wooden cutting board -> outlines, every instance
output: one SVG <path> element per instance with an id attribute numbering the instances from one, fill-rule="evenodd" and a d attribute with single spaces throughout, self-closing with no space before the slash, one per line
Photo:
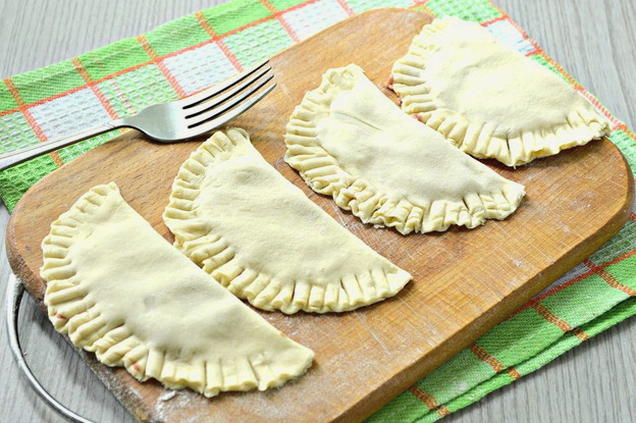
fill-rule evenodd
<path id="1" fill-rule="evenodd" d="M 411 39 L 431 17 L 402 9 L 384 9 L 368 12 L 331 27 L 312 38 L 277 55 L 271 60 L 279 86 L 271 95 L 233 123 L 250 131 L 254 144 L 267 160 L 333 217 L 383 255 L 413 274 L 413 281 L 395 298 L 349 313 L 328 315 L 261 313 L 274 326 L 316 352 L 315 364 L 304 377 L 269 392 L 226 393 L 210 400 L 186 390 L 172 395 L 155 382 L 138 383 L 122 369 L 110 369 L 96 362 L 92 354 L 81 353 L 91 367 L 135 417 L 142 421 L 191 422 L 270 421 L 300 422 L 327 421 L 355 421 L 363 419 L 460 350 L 600 246 L 621 228 L 628 216 L 633 193 L 632 174 L 618 149 L 606 138 L 514 170 L 488 161 L 499 174 L 525 185 L 528 193 L 519 210 L 504 222 L 491 221 L 475 230 L 452 229 L 442 234 L 401 236 L 396 231 L 371 228 L 337 207 L 331 199 L 314 194 L 283 161 L 284 147 L 282 136 L 288 116 L 306 91 L 316 87 L 325 69 L 350 63 L 358 63 L 377 84 L 383 87 L 393 62 L 405 52 Z M 166 204 L 172 180 L 180 164 L 202 140 L 165 146 L 144 141 L 138 133 L 131 131 L 58 169 L 30 189 L 14 210 L 7 232 L 8 255 L 13 270 L 24 282 L 29 292 L 41 303 L 45 286 L 37 272 L 42 260 L 39 246 L 52 221 L 93 185 L 116 181 L 125 199 L 167 239 L 173 239 L 159 216 Z"/>

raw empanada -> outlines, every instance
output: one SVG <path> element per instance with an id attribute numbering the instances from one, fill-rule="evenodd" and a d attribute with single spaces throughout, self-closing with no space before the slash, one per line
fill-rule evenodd
<path id="1" fill-rule="evenodd" d="M 175 246 L 240 298 L 245 298 L 256 307 L 267 310 L 277 309 L 289 314 L 301 310 L 312 312 L 348 311 L 397 294 L 412 277 L 382 257 L 335 221 L 267 163 L 251 144 L 247 133 L 241 129 L 231 129 L 217 132 L 197 149 L 183 164 L 174 182 L 169 204 L 164 213 L 164 221 L 175 235 Z"/>
<path id="2" fill-rule="evenodd" d="M 139 381 L 155 378 L 168 387 L 176 389 L 187 387 L 210 397 L 224 391 L 264 390 L 303 374 L 311 365 L 314 353 L 288 338 L 213 280 L 164 239 L 122 199 L 115 183 L 94 187 L 80 198 L 69 210 L 52 223 L 50 233 L 42 242 L 44 260 L 40 275 L 47 283 L 44 302 L 56 330 L 69 336 L 74 345 L 95 353 L 99 361 L 110 366 L 123 366 Z"/>
<path id="3" fill-rule="evenodd" d="M 524 195 L 523 186 L 503 178 L 486 166 L 455 148 L 438 133 L 405 114 L 394 104 L 367 78 L 358 66 L 350 65 L 342 68 L 331 69 L 326 72 L 318 89 L 308 92 L 292 113 L 285 138 L 287 149 L 285 160 L 297 170 L 314 191 L 332 196 L 341 209 L 350 210 L 364 222 L 380 226 L 395 227 L 400 233 L 442 231 L 454 224 L 474 228 L 489 218 L 503 219 L 515 210 Z"/>
<path id="4" fill-rule="evenodd" d="M 393 90 L 402 98 L 402 109 L 441 133 L 463 151 L 480 158 L 494 158 L 509 166 L 524 164 L 537 158 L 557 154 L 562 150 L 587 143 L 608 133 L 608 123 L 597 113 L 589 102 L 558 76 L 549 70 L 497 40 L 487 29 L 476 23 L 463 21 L 455 17 L 434 20 L 421 31 L 414 39 L 407 54 L 393 65 Z"/>

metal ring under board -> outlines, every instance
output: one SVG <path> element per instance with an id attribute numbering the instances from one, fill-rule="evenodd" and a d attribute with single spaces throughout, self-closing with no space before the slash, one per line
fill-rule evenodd
<path id="1" fill-rule="evenodd" d="M 26 361 L 20 344 L 18 326 L 19 311 L 21 302 L 25 289 L 21 281 L 12 273 L 8 280 L 8 284 L 6 294 L 6 324 L 10 348 L 19 370 L 27 380 L 32 389 L 37 393 L 39 397 L 58 413 L 69 421 L 79 423 L 94 423 L 93 421 L 81 416 L 69 409 L 58 401 L 44 388 L 33 374 Z"/>

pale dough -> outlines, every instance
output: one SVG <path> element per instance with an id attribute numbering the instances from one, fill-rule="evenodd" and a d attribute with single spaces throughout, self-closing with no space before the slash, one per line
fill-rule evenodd
<path id="1" fill-rule="evenodd" d="M 312 312 L 348 311 L 397 294 L 412 277 L 378 254 L 335 221 L 267 163 L 251 144 L 248 134 L 244 130 L 235 128 L 217 132 L 197 149 L 182 165 L 174 182 L 169 204 L 164 213 L 164 221 L 176 237 L 175 246 L 238 297 L 247 299 L 255 307 L 292 313 L 302 310 Z"/>
<path id="2" fill-rule="evenodd" d="M 480 158 L 494 158 L 509 166 L 524 164 L 540 157 L 558 154 L 561 150 L 588 143 L 609 133 L 608 122 L 599 115 L 588 101 L 556 74 L 497 40 L 487 29 L 476 23 L 463 21 L 455 16 L 436 20 L 424 26 L 420 34 L 414 38 L 407 54 L 395 63 L 392 72 L 394 91 L 402 98 L 402 109 L 441 133 L 463 151 Z"/>
<path id="3" fill-rule="evenodd" d="M 163 238 L 123 200 L 116 185 L 111 183 L 94 187 L 80 198 L 69 210 L 52 223 L 50 233 L 42 242 L 44 262 L 40 272 L 47 285 L 44 301 L 50 318 L 56 330 L 69 336 L 74 345 L 95 353 L 99 361 L 109 366 L 122 366 L 139 381 L 155 378 L 166 386 L 175 389 L 187 387 L 210 397 L 224 391 L 264 390 L 303 374 L 311 365 L 314 353 L 288 338 L 213 280 Z"/>
<path id="4" fill-rule="evenodd" d="M 474 228 L 489 218 L 504 219 L 517 208 L 524 194 L 524 187 L 502 177 L 483 164 L 463 153 L 449 143 L 438 133 L 405 114 L 395 105 L 367 78 L 358 66 L 349 65 L 326 71 L 319 88 L 308 93 L 292 113 L 285 137 L 287 148 L 285 160 L 296 169 L 314 191 L 331 196 L 342 209 L 350 210 L 364 222 L 380 226 L 395 227 L 400 233 L 442 231 L 454 224 Z"/>

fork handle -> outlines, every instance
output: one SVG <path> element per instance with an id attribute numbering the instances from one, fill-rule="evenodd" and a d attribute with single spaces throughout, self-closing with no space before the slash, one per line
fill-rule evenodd
<path id="1" fill-rule="evenodd" d="M 72 135 L 45 142 L 0 155 L 0 171 L 4 170 L 8 168 L 33 158 L 78 142 L 99 134 L 124 126 L 122 120 L 113 120 L 81 131 Z"/>

